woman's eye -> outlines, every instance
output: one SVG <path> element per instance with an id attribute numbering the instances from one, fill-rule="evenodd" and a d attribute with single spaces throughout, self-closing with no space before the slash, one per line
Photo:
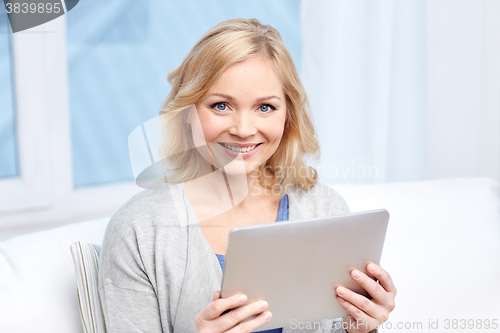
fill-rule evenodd
<path id="1" fill-rule="evenodd" d="M 265 105 L 261 105 L 259 109 L 260 111 L 265 113 L 270 111 L 273 110 L 277 109 L 272 106 L 267 104 L 263 104 Z"/>
<path id="2" fill-rule="evenodd" d="M 227 107 L 225 103 L 216 103 L 215 106 L 218 111 L 225 111 Z"/>

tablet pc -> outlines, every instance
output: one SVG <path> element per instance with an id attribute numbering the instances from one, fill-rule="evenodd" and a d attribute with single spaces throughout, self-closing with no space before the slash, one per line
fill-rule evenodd
<path id="1" fill-rule="evenodd" d="M 298 325 L 322 325 L 325 320 L 348 316 L 347 312 L 337 303 L 334 287 L 341 285 L 361 294 L 368 295 L 350 276 L 350 272 L 355 268 L 366 273 L 366 263 L 371 262 L 379 264 L 389 217 L 389 213 L 385 210 L 370 211 L 293 221 L 286 221 L 253 226 L 238 227 L 231 230 L 228 237 L 221 291 L 221 297 L 228 297 L 241 292 L 248 296 L 248 303 L 259 300 L 266 300 L 273 315 L 271 320 L 257 329 L 261 330 Z"/>

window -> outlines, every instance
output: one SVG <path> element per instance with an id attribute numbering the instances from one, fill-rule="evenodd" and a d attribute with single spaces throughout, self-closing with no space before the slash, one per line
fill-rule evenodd
<path id="1" fill-rule="evenodd" d="M 16 119 L 14 100 L 12 56 L 11 43 L 9 31 L 10 29 L 7 15 L 4 11 L 0 11 L 0 101 L 2 101 L 0 107 L 0 178 L 18 177 L 19 173 L 17 150 L 17 135 L 15 123 Z"/>
<path id="2" fill-rule="evenodd" d="M 171 89 L 166 79 L 169 71 L 174 69 L 206 30 L 219 21 L 236 17 L 253 17 L 278 28 L 296 63 L 300 67 L 301 44 L 300 29 L 300 0 L 258 1 L 245 0 L 237 2 L 222 0 L 208 2 L 200 0 L 192 1 L 154 0 L 143 2 L 128 0 L 95 1 L 88 0 L 79 3 L 67 14 L 40 26 L 13 34 L 9 31 L 0 38 L 12 38 L 13 76 L 16 88 L 10 92 L 16 109 L 8 122 L 3 120 L 10 132 L 1 127 L 0 134 L 19 139 L 8 147 L 17 147 L 18 160 L 11 154 L 17 150 L 11 148 L 2 150 L 10 153 L 7 159 L 11 165 L 17 165 L 18 171 L 9 173 L 7 178 L 0 178 L 0 228 L 38 223 L 61 224 L 112 215 L 125 201 L 140 190 L 134 183 L 128 154 L 127 139 L 131 131 L 144 122 L 158 115 L 159 106 Z M 2 85 L 2 94 L 8 93 Z"/>

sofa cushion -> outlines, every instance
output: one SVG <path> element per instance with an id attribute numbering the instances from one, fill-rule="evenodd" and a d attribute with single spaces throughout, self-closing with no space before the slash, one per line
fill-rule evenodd
<path id="1" fill-rule="evenodd" d="M 70 245 L 79 240 L 95 244 L 101 245 L 109 218 L 77 223 L 53 229 L 15 237 L 0 243 L 0 332 L 70 333 L 82 332 L 75 276 L 75 269 L 70 250 Z"/>
<path id="2" fill-rule="evenodd" d="M 72 244 L 70 248 L 75 266 L 75 273 L 81 319 L 84 333 L 106 333 L 105 322 L 98 289 L 98 270 L 99 264 L 100 246 L 84 242 L 79 241 Z"/>
<path id="3" fill-rule="evenodd" d="M 484 319 L 496 319 L 500 327 L 500 207 L 498 193 L 498 183 L 490 179 L 443 179 L 438 180 L 404 183 L 394 183 L 375 185 L 341 185 L 333 187 L 345 198 L 352 212 L 384 208 L 390 212 L 390 218 L 381 263 L 392 276 L 398 290 L 396 298 L 396 309 L 391 313 L 389 321 L 394 327 L 386 332 L 393 332 L 399 322 L 410 328 L 414 323 L 422 323 L 422 329 L 417 331 L 442 332 L 453 331 L 452 320 L 457 319 L 462 326 L 461 320 L 483 320 L 483 329 L 485 324 Z M 437 320 L 439 329 L 433 329 Z M 408 333 L 418 329 L 407 329 Z M 429 323 L 434 323 L 430 330 Z"/>

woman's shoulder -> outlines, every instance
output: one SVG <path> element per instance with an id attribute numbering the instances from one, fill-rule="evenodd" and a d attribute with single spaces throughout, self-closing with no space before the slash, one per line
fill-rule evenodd
<path id="1" fill-rule="evenodd" d="M 347 204 L 343 197 L 331 186 L 323 183 L 318 183 L 308 190 L 298 187 L 294 187 L 287 191 L 290 201 L 296 205 L 301 216 L 300 217 L 305 218 L 319 216 L 343 214 L 348 213 L 349 209 Z"/>
<path id="2" fill-rule="evenodd" d="M 111 218 L 107 228 L 107 235 L 109 232 L 118 233 L 129 233 L 146 232 L 149 230 L 156 229 L 161 226 L 180 225 L 187 220 L 187 215 L 185 207 L 183 184 L 170 184 L 166 183 L 154 189 L 146 189 L 139 192 L 122 205 Z"/>

